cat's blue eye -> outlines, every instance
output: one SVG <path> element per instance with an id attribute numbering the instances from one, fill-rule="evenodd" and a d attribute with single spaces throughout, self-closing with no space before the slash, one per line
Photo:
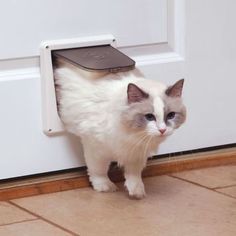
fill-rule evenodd
<path id="1" fill-rule="evenodd" d="M 145 115 L 146 120 L 151 121 L 156 120 L 155 116 L 153 114 L 149 113 Z"/>
<path id="2" fill-rule="evenodd" d="M 174 119 L 176 114 L 175 112 L 172 112 L 168 113 L 166 118 L 168 119 L 166 120 Z"/>

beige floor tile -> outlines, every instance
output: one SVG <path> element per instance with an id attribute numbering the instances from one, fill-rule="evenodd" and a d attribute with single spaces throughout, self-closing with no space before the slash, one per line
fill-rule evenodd
<path id="1" fill-rule="evenodd" d="M 158 235 L 165 236 L 204 236 L 209 235 L 220 236 L 224 235 L 231 236 L 236 236 L 236 200 L 210 190 L 167 176 L 145 178 L 146 188 L 148 194 L 146 198 L 142 200 L 132 200 L 127 197 L 123 190 L 115 193 L 98 193 L 88 188 L 26 198 L 15 200 L 14 202 L 19 205 L 37 213 L 50 220 L 82 236 L 95 236 L 99 235 L 106 236 L 145 236 L 154 236 Z"/>
<path id="2" fill-rule="evenodd" d="M 19 223 L 9 225 L 1 226 L 0 227 L 0 235 L 3 236 L 68 236 L 72 235 L 58 228 L 43 221 L 39 220 L 33 220 L 35 221 L 30 221 Z"/>
<path id="3" fill-rule="evenodd" d="M 229 187 L 218 189 L 216 190 L 219 192 L 221 192 L 226 194 L 232 197 L 236 198 L 236 186 L 231 186 L 233 187 Z"/>
<path id="4" fill-rule="evenodd" d="M 6 202 L 0 202 L 0 225 L 12 223 L 21 221 L 35 219 L 36 217 L 14 206 Z"/>
<path id="5" fill-rule="evenodd" d="M 232 166 L 224 166 L 208 168 L 196 170 L 186 171 L 174 174 L 173 175 L 199 184 L 210 188 L 214 188 L 228 186 L 236 184 L 236 165 Z"/>

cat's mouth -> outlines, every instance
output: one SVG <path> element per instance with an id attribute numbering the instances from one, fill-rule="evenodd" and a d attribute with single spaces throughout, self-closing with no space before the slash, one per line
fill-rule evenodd
<path id="1" fill-rule="evenodd" d="M 163 139 L 171 135 L 173 132 L 172 132 L 168 130 L 164 131 L 166 132 L 161 131 L 163 132 L 159 131 L 155 132 L 157 133 L 152 133 L 148 135 L 151 136 L 154 138 L 158 138 L 161 139 L 159 138 Z"/>

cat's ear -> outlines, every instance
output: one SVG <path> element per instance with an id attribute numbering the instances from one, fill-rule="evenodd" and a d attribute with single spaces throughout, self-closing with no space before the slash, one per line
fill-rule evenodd
<path id="1" fill-rule="evenodd" d="M 127 94 L 128 98 L 128 102 L 129 104 L 137 102 L 141 102 L 143 100 L 148 98 L 149 96 L 149 95 L 139 88 L 139 87 L 132 83 L 130 83 L 129 85 L 128 83 Z"/>
<path id="2" fill-rule="evenodd" d="M 184 79 L 182 79 L 178 81 L 173 85 L 167 88 L 166 93 L 165 91 L 166 95 L 167 95 L 171 97 L 181 97 L 184 83 Z"/>

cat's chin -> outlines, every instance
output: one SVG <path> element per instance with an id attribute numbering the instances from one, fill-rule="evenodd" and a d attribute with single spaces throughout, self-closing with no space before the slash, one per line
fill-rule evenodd
<path id="1" fill-rule="evenodd" d="M 148 136 L 152 137 L 154 139 L 164 139 L 168 137 L 172 134 L 172 132 L 170 133 L 162 134 L 158 134 L 152 135 L 154 134 Z"/>
<path id="2" fill-rule="evenodd" d="M 158 134 L 154 136 L 153 137 L 152 139 L 154 139 L 152 140 L 159 144 L 160 143 L 166 140 L 171 134 Z"/>

